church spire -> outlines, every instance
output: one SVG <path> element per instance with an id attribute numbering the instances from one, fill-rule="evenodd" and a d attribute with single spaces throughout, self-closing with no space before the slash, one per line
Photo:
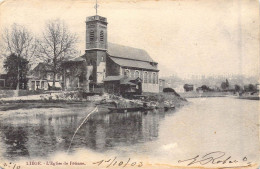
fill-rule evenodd
<path id="1" fill-rule="evenodd" d="M 97 0 L 96 1 L 96 5 L 94 7 L 96 10 L 96 16 L 98 12 L 98 10 L 97 10 L 99 6 Z"/>

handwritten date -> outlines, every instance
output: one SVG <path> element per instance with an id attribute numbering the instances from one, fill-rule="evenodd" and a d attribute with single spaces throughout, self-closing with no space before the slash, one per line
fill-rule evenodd
<path id="1" fill-rule="evenodd" d="M 128 165 L 132 167 L 137 166 L 137 167 L 141 167 L 143 166 L 143 162 L 141 162 L 131 161 L 131 157 L 130 159 L 129 157 L 127 161 L 117 160 L 117 157 L 116 157 L 112 159 L 98 161 L 93 163 L 94 164 L 99 166 L 101 165 L 105 165 L 106 167 L 107 168 L 115 166 L 122 166 L 123 168 L 127 166 Z"/>

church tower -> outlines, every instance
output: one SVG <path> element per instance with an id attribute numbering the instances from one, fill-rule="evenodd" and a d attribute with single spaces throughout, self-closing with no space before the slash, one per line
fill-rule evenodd
<path id="1" fill-rule="evenodd" d="M 107 19 L 104 17 L 100 17 L 102 16 L 94 15 L 96 16 L 91 16 L 87 18 L 86 25 L 86 50 L 91 50 L 95 49 L 102 50 L 106 50 L 107 48 Z"/>
<path id="2" fill-rule="evenodd" d="M 106 65 L 107 45 L 107 19 L 98 15 L 93 16 L 87 17 L 86 24 L 86 46 L 85 55 L 88 65 L 93 66 L 93 70 L 91 75 L 89 79 L 90 81 L 90 87 L 93 86 L 93 88 L 103 84 L 103 80 L 106 76 Z"/>

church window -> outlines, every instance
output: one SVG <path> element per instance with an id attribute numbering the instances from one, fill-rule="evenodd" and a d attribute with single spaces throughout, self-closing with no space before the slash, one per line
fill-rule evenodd
<path id="1" fill-rule="evenodd" d="M 100 36 L 100 41 L 103 42 L 104 40 L 104 33 L 101 29 Z"/>
<path id="2" fill-rule="evenodd" d="M 152 83 L 152 74 L 151 71 L 148 75 L 148 83 Z"/>
<path id="3" fill-rule="evenodd" d="M 134 77 L 136 78 L 140 77 L 140 72 L 137 70 L 136 69 Z"/>
<path id="4" fill-rule="evenodd" d="M 152 83 L 155 84 L 156 84 L 156 73 L 153 73 L 152 78 Z"/>
<path id="5" fill-rule="evenodd" d="M 130 77 L 130 70 L 126 69 L 125 71 L 125 75 L 128 77 Z"/>
<path id="6" fill-rule="evenodd" d="M 94 31 L 92 29 L 90 32 L 90 41 L 94 41 Z"/>
<path id="7" fill-rule="evenodd" d="M 144 83 L 148 83 L 148 72 L 144 72 Z"/>

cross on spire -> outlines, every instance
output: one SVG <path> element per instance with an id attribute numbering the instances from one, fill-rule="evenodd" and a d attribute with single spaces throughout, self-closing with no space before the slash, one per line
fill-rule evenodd
<path id="1" fill-rule="evenodd" d="M 96 1 L 96 5 L 94 7 L 96 10 L 96 16 L 97 14 L 97 9 L 99 6 L 97 2 L 97 0 Z"/>

